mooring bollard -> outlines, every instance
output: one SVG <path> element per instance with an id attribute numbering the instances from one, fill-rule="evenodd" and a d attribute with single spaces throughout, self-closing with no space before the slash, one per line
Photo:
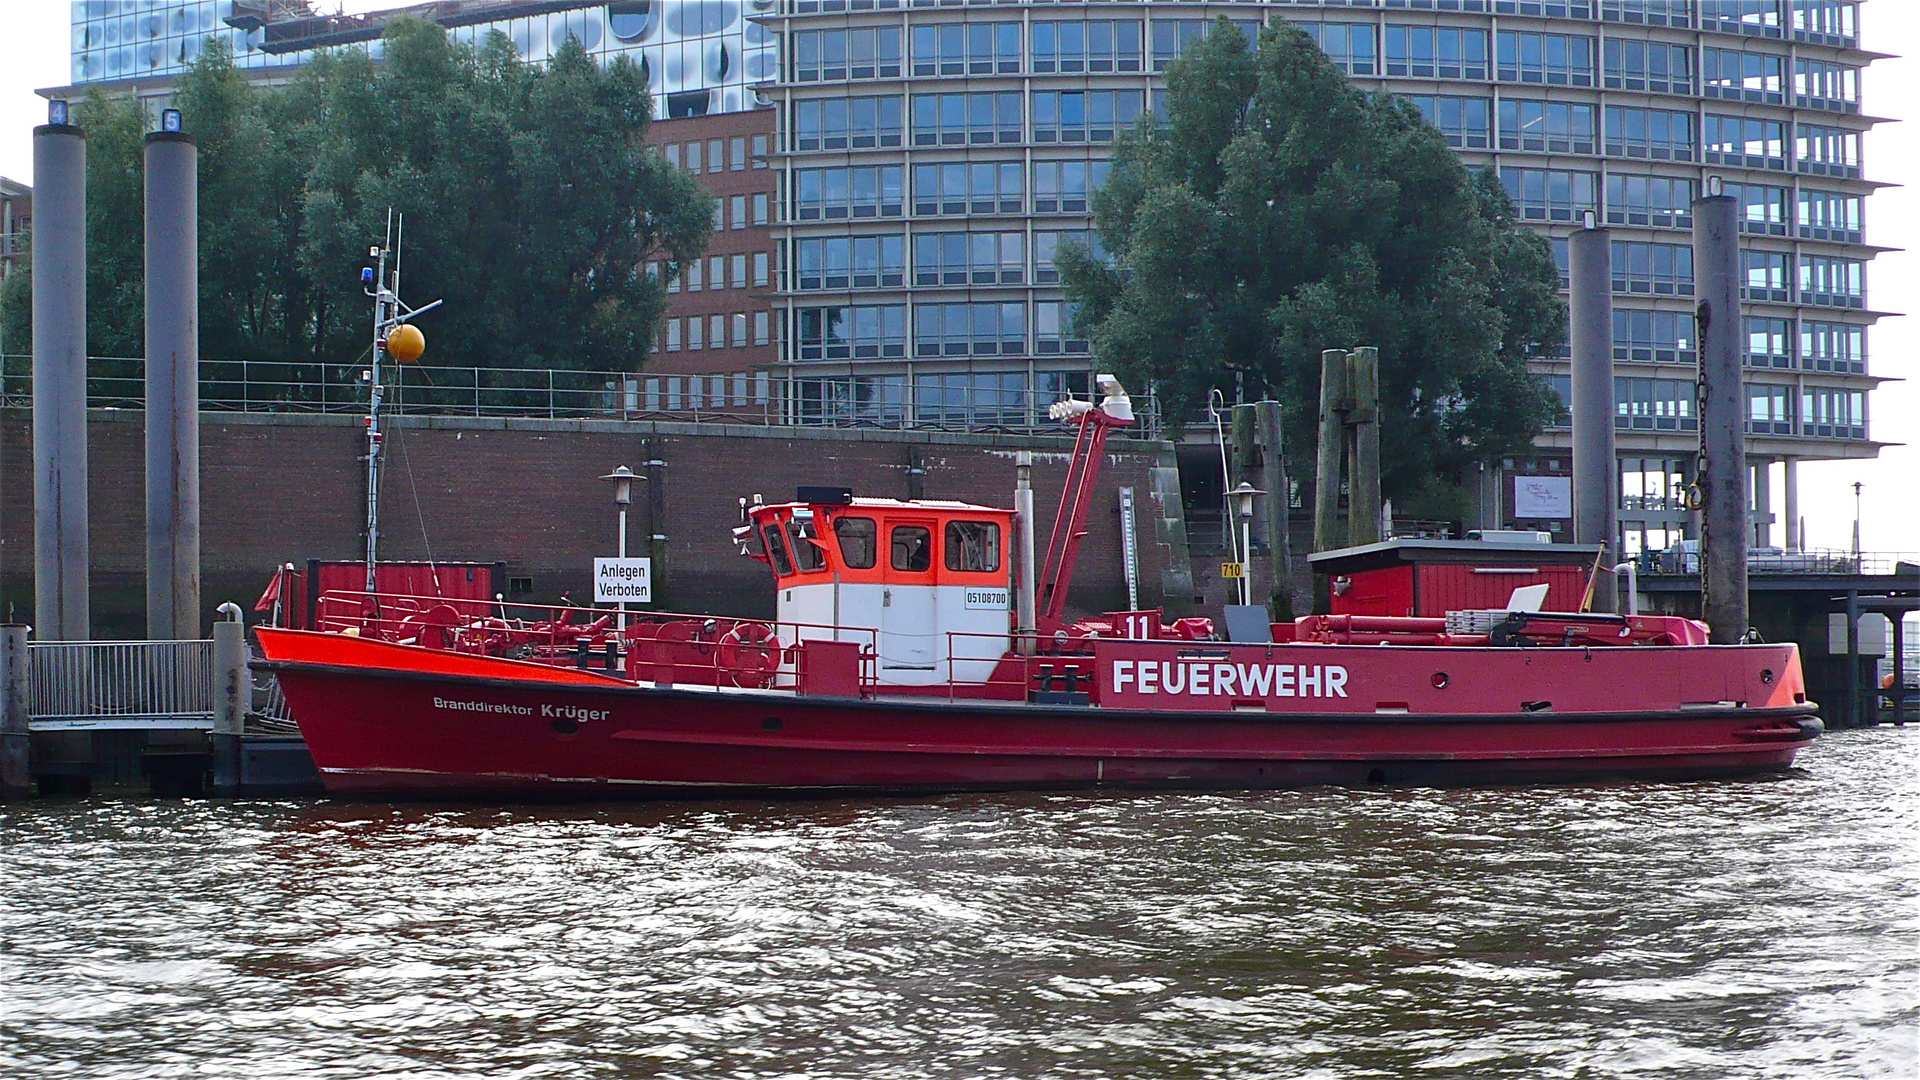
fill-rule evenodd
<path id="1" fill-rule="evenodd" d="M 229 603 L 221 605 L 222 619 L 213 624 L 213 670 L 215 694 L 212 739 L 214 758 L 214 787 L 217 792 L 230 794 L 239 791 L 244 784 L 241 738 L 251 696 L 251 684 L 244 624 L 237 606 Z"/>
<path id="2" fill-rule="evenodd" d="M 19 798 L 31 795 L 32 779 L 30 760 L 31 741 L 27 703 L 28 627 L 20 625 L 0 625 L 0 798 Z"/>

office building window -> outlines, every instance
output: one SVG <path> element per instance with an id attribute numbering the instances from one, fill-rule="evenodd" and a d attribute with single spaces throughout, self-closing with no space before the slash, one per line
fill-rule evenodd
<path id="1" fill-rule="evenodd" d="M 1831 256 L 1803 256 L 1800 261 L 1799 282 L 1801 300 L 1805 303 L 1827 306 L 1864 308 L 1864 264 L 1861 260 Z"/>
<path id="2" fill-rule="evenodd" d="M 1439 131 L 1449 146 L 1457 148 L 1488 148 L 1490 136 L 1490 99 L 1478 97 L 1435 95 L 1401 95 L 1419 109 L 1424 119 Z"/>
<path id="3" fill-rule="evenodd" d="M 1076 245 L 1085 250 L 1097 261 L 1105 261 L 1106 257 L 1097 233 L 1089 230 L 1067 230 L 1063 231 L 1037 231 L 1034 235 L 1034 279 L 1036 284 L 1053 284 L 1060 281 L 1060 273 L 1055 264 L 1055 259 L 1064 245 Z"/>
<path id="4" fill-rule="evenodd" d="M 1016 74 L 1021 71 L 1021 36 L 1019 22 L 920 24 L 912 28 L 911 51 L 912 73 L 916 76 Z"/>
<path id="5" fill-rule="evenodd" d="M 1613 313 L 1613 353 L 1616 360 L 1625 361 L 1671 363 L 1693 363 L 1697 357 L 1693 335 L 1695 327 L 1692 312 L 1660 311 L 1616 308 Z"/>
<path id="6" fill-rule="evenodd" d="M 1686 245 L 1615 241 L 1611 244 L 1613 291 L 1658 295 L 1694 295 L 1694 282 L 1691 247 Z"/>
<path id="7" fill-rule="evenodd" d="M 1213 26 L 1212 20 L 1204 19 L 1155 19 L 1151 37 L 1153 70 L 1162 72 L 1193 43 L 1205 35 Z M 1245 35 L 1251 47 L 1257 44 L 1260 27 L 1259 19 L 1233 19 L 1232 24 Z M 1300 24 L 1300 28 L 1313 37 L 1316 33 L 1314 24 Z M 1370 36 L 1371 27 L 1363 27 Z M 1371 67 L 1365 74 L 1373 74 Z"/>
<path id="8" fill-rule="evenodd" d="M 795 289 L 802 291 L 833 289 L 893 287 L 904 284 L 905 238 L 899 235 L 882 236 L 807 238 L 795 240 Z"/>
<path id="9" fill-rule="evenodd" d="M 738 289 L 747 287 L 748 282 L 746 273 L 747 257 L 744 253 L 730 256 L 730 280 L 732 288 Z"/>
<path id="10" fill-rule="evenodd" d="M 753 256 L 753 284 L 757 287 L 767 287 L 770 282 L 770 260 L 768 252 L 755 252 Z"/>
<path id="11" fill-rule="evenodd" d="M 1015 144 L 1022 141 L 1022 95 L 1017 92 L 990 93 L 917 94 L 913 99 L 913 145 L 926 147 L 939 146 L 988 145 L 996 143 Z"/>
<path id="12" fill-rule="evenodd" d="M 1089 210 L 1091 194 L 1104 183 L 1110 169 L 1110 161 L 1041 161 L 1033 165 L 1033 200 L 1035 213 L 1084 213 Z"/>
<path id="13" fill-rule="evenodd" d="M 747 346 L 747 315 L 743 313 L 734 313 L 728 316 L 729 332 L 729 343 L 731 347 L 739 348 Z"/>
<path id="14" fill-rule="evenodd" d="M 1696 408 L 1696 384 L 1692 381 L 1626 377 L 1615 377 L 1616 428 L 1645 430 L 1698 431 Z"/>
<path id="15" fill-rule="evenodd" d="M 1385 71 L 1386 75 L 1431 78 L 1485 80 L 1488 76 L 1488 43 L 1486 31 L 1466 28 L 1390 25 L 1386 29 Z"/>
<path id="16" fill-rule="evenodd" d="M 1131 126 L 1143 109 L 1143 96 L 1141 91 L 1106 90 L 1102 91 L 1038 91 L 1033 94 L 1033 140 L 1037 143 L 1105 143 L 1111 141 L 1118 130 Z"/>
<path id="17" fill-rule="evenodd" d="M 903 166 L 860 166 L 844 168 L 804 169 L 795 171 L 795 218 L 802 221 L 901 216 L 903 210 L 902 185 Z"/>
<path id="18" fill-rule="evenodd" d="M 1688 27 L 1693 25 L 1692 18 L 1695 0 L 1600 0 L 1601 19 L 1608 21 L 1637 25 Z"/>
<path id="19" fill-rule="evenodd" d="M 687 349 L 692 350 L 699 350 L 703 349 L 705 319 L 699 316 L 694 316 L 687 319 Z"/>
<path id="20" fill-rule="evenodd" d="M 1803 189 L 1798 193 L 1797 233 L 1804 238 L 1859 243 L 1863 242 L 1863 201 L 1860 196 L 1830 191 Z"/>
<path id="21" fill-rule="evenodd" d="M 1812 124 L 1798 124 L 1796 130 L 1796 154 L 1797 168 L 1800 173 L 1851 178 L 1859 178 L 1861 136 L 1858 132 Z"/>
<path id="22" fill-rule="evenodd" d="M 693 259 L 684 265 L 685 286 L 688 292 L 701 291 L 703 275 L 704 261 L 700 259 Z"/>
<path id="23" fill-rule="evenodd" d="M 1802 320 L 1799 324 L 1799 356 L 1802 368 L 1806 370 L 1861 374 L 1866 372 L 1866 328 L 1860 325 L 1814 320 Z"/>
<path id="24" fill-rule="evenodd" d="M 1809 388 L 1802 393 L 1802 435 L 1821 437 L 1863 439 L 1867 437 L 1865 395 L 1863 391 L 1834 388 Z"/>
<path id="25" fill-rule="evenodd" d="M 1723 192 L 1737 200 L 1741 207 L 1741 230 L 1750 234 L 1781 236 L 1787 235 L 1787 214 L 1789 191 L 1786 187 L 1757 184 L 1729 184 L 1724 185 Z"/>
<path id="26" fill-rule="evenodd" d="M 742 137 L 735 137 L 730 140 L 729 147 L 729 167 L 731 171 L 743 171 L 747 166 L 746 139 Z"/>
<path id="27" fill-rule="evenodd" d="M 1039 302 L 1034 305 L 1035 337 L 1035 352 L 1041 355 L 1082 355 L 1091 352 L 1088 339 L 1078 336 L 1080 332 L 1076 325 L 1077 305 L 1066 302 Z"/>
<path id="28" fill-rule="evenodd" d="M 1589 154 L 1595 153 L 1597 138 L 1595 107 L 1591 105 L 1537 100 L 1503 99 L 1500 106 L 1500 149 Z"/>
<path id="29" fill-rule="evenodd" d="M 852 79 L 898 78 L 901 73 L 901 40 L 899 27 L 875 27 L 871 28 L 797 31 L 791 35 L 793 44 L 792 77 L 797 82 L 837 82 Z"/>
<path id="30" fill-rule="evenodd" d="M 1739 253 L 1742 278 L 1742 296 L 1748 300 L 1784 302 L 1791 300 L 1790 268 L 1792 256 L 1785 252 L 1743 250 Z"/>
<path id="31" fill-rule="evenodd" d="M 1143 64 L 1143 24 L 1137 20 L 1089 20 L 1084 21 L 1035 21 L 1032 25 L 1031 67 L 1035 73 L 1071 73 L 1140 72 Z"/>
<path id="32" fill-rule="evenodd" d="M 1796 40 L 1842 47 L 1854 47 L 1858 42 L 1857 5 L 1853 0 L 1794 0 L 1791 4 L 1791 29 Z"/>
<path id="33" fill-rule="evenodd" d="M 769 167 L 768 159 L 770 155 L 771 138 L 767 135 L 761 134 L 752 136 L 751 140 L 752 152 L 752 167 L 756 169 L 764 169 Z"/>
<path id="34" fill-rule="evenodd" d="M 1854 66 L 1821 60 L 1801 58 L 1794 62 L 1794 82 L 1795 104 L 1804 108 L 1816 108 L 1845 112 L 1857 112 L 1860 96 L 1860 69 Z"/>
<path id="35" fill-rule="evenodd" d="M 1709 114 L 1703 118 L 1702 137 L 1702 156 L 1706 162 L 1756 168 L 1786 169 L 1785 125 L 1779 121 Z"/>
<path id="36" fill-rule="evenodd" d="M 744 229 L 747 224 L 747 201 L 745 196 L 732 196 L 729 201 L 730 215 L 730 224 L 732 229 Z"/>
<path id="37" fill-rule="evenodd" d="M 918 304 L 915 309 L 915 355 L 922 358 L 975 355 L 1017 355 L 1025 353 L 1026 309 L 1023 303 Z"/>
<path id="38" fill-rule="evenodd" d="M 795 152 L 902 146 L 903 106 L 899 95 L 809 100 L 794 103 L 792 145 Z"/>
<path id="39" fill-rule="evenodd" d="M 1298 28 L 1307 33 L 1335 65 L 1351 76 L 1372 76 L 1379 72 L 1374 24 L 1330 22 L 1310 23 L 1297 23 Z M 1164 66 L 1159 60 L 1158 51 L 1161 23 L 1155 22 L 1156 70 Z"/>
<path id="40" fill-rule="evenodd" d="M 1703 49 L 1701 55 L 1701 94 L 1706 97 L 1771 104 L 1784 104 L 1785 73 L 1785 58 L 1779 55 L 1709 47 Z"/>
<path id="41" fill-rule="evenodd" d="M 1793 367 L 1794 324 L 1792 319 L 1779 318 L 1747 317 L 1744 321 L 1747 343 L 1745 362 L 1749 367 L 1789 369 Z"/>
<path id="42" fill-rule="evenodd" d="M 796 310 L 797 360 L 824 360 L 902 358 L 906 355 L 906 308 L 902 305 L 874 306 L 806 307 Z"/>
<path id="43" fill-rule="evenodd" d="M 767 194 L 757 193 L 752 196 L 752 221 L 754 225 L 764 226 L 769 224 L 769 210 L 771 199 Z"/>
<path id="44" fill-rule="evenodd" d="M 1701 28 L 1720 32 L 1777 38 L 1781 37 L 1780 0 L 1700 0 Z"/>
<path id="45" fill-rule="evenodd" d="M 1604 84 L 1606 88 L 1680 94 L 1691 94 L 1693 86 L 1690 49 L 1683 45 L 1623 38 L 1608 37 L 1604 44 Z"/>
<path id="46" fill-rule="evenodd" d="M 1025 234 L 1019 232 L 923 233 L 914 237 L 914 280 L 916 285 L 1018 285 L 1025 281 Z"/>
<path id="47" fill-rule="evenodd" d="M 914 214 L 919 215 L 951 215 L 1019 213 L 1025 208 L 1024 168 L 1017 162 L 969 162 L 914 166 Z"/>
<path id="48" fill-rule="evenodd" d="M 754 331 L 754 344 L 763 346 L 770 343 L 770 313 L 765 311 L 755 312 L 753 317 Z"/>
<path id="49" fill-rule="evenodd" d="M 682 320 L 678 318 L 671 318 L 666 321 L 666 350 L 670 352 L 682 350 Z"/>
<path id="50" fill-rule="evenodd" d="M 1614 174 L 1607 177 L 1606 219 L 1609 223 L 1663 227 L 1692 227 L 1691 206 L 1694 195 L 1694 183 L 1687 179 Z"/>
<path id="51" fill-rule="evenodd" d="M 1695 161 L 1693 115 L 1688 113 L 1666 110 L 1608 106 L 1604 109 L 1605 129 L 1605 151 L 1608 155 L 1655 160 Z"/>
<path id="52" fill-rule="evenodd" d="M 1551 85 L 1592 86 L 1594 78 L 1593 64 L 1594 38 L 1582 36 L 1514 31 L 1500 31 L 1497 36 L 1497 76 L 1500 80 Z"/>
<path id="53" fill-rule="evenodd" d="M 725 170 L 724 149 L 724 141 L 719 139 L 708 140 L 707 147 L 707 173 L 717 173 Z"/>
<path id="54" fill-rule="evenodd" d="M 1793 434 L 1792 402 L 1794 388 L 1788 385 L 1753 383 L 1745 387 L 1747 405 L 1746 432 L 1754 434 Z"/>
<path id="55" fill-rule="evenodd" d="M 1500 177 L 1522 220 L 1575 222 L 1583 210 L 1597 210 L 1599 206 L 1596 194 L 1598 174 L 1560 170 L 1502 168 Z"/>
<path id="56" fill-rule="evenodd" d="M 710 275 L 708 287 L 715 290 L 724 289 L 726 285 L 725 276 L 726 269 L 724 256 L 714 256 L 709 259 Z"/>

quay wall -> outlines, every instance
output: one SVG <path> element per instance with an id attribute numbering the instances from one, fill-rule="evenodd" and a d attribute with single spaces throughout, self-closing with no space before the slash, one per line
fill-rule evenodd
<path id="1" fill-rule="evenodd" d="M 554 421 L 434 416 L 401 418 L 388 435 L 382 502 L 382 559 L 505 562 L 509 577 L 531 579 L 530 602 L 591 598 L 591 559 L 616 553 L 612 487 L 596 478 L 622 463 L 645 475 L 645 461 L 664 460 L 661 521 L 649 521 L 648 483 L 636 483 L 629 518 L 629 555 L 646 555 L 650 533 L 664 532 L 664 569 L 655 607 L 771 616 L 773 579 L 764 564 L 736 555 L 730 539 L 740 495 L 783 501 L 801 484 L 846 485 L 862 496 L 953 499 L 1010 506 L 1016 450 L 1033 449 L 1041 558 L 1063 483 L 1072 440 L 1010 435 L 601 420 Z M 356 559 L 364 556 L 364 427 L 352 416 L 202 413 L 201 421 L 203 625 L 223 600 L 250 608 L 276 564 L 314 559 Z M 1069 604 L 1080 613 L 1125 607 L 1117 488 L 1135 489 L 1142 606 L 1184 611 L 1193 593 L 1171 444 L 1117 439 L 1111 440 Z M 89 417 L 93 618 L 95 639 L 144 637 L 144 415 L 137 411 L 94 410 Z M 30 414 L 24 409 L 0 410 L 0 619 L 31 621 L 33 554 Z"/>

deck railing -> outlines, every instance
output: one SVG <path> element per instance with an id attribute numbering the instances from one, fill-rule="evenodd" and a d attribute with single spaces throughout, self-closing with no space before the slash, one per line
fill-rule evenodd
<path id="1" fill-rule="evenodd" d="M 777 426 L 1059 433 L 1063 426 L 1046 412 L 1061 395 L 1050 390 L 923 385 L 905 378 L 760 370 L 699 375 L 424 365 L 391 366 L 385 370 L 389 415 L 564 419 L 659 420 Z M 200 405 L 203 412 L 307 414 L 359 414 L 367 408 L 366 364 L 202 360 L 200 366 Z M 90 358 L 88 376 L 89 408 L 139 410 L 144 409 L 144 362 L 136 358 Z M 23 407 L 31 402 L 31 358 L 0 355 L 0 404 Z M 1157 401 L 1147 392 L 1133 398 L 1138 424 L 1116 432 L 1122 437 L 1159 438 L 1162 431 Z"/>
<path id="2" fill-rule="evenodd" d="M 1888 576 L 1920 573 L 1920 552 L 1855 552 L 1839 549 L 1808 549 L 1799 551 L 1757 550 L 1748 553 L 1748 572 L 1750 576 Z M 1668 551 L 1642 552 L 1636 557 L 1640 573 L 1646 575 L 1691 575 L 1700 573 L 1699 551 Z"/>

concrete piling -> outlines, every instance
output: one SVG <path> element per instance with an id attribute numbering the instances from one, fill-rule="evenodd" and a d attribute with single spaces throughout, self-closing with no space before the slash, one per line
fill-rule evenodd
<path id="1" fill-rule="evenodd" d="M 148 134 L 145 147 L 145 293 L 147 633 L 151 640 L 197 639 L 201 633 L 198 364 L 197 148 L 190 134 L 164 131 Z"/>
<path id="2" fill-rule="evenodd" d="M 1573 447 L 1572 476 L 1575 543 L 1605 545 L 1610 553 L 1618 541 L 1618 475 L 1615 444 L 1610 254 L 1611 234 L 1607 229 L 1587 228 L 1573 232 L 1570 242 L 1570 341 L 1572 362 L 1571 399 Z M 1616 560 L 1603 557 L 1592 597 L 1593 610 L 1611 613 L 1617 609 L 1617 589 L 1609 566 Z"/>
<path id="3" fill-rule="evenodd" d="M 1731 196 L 1713 194 L 1693 202 L 1693 248 L 1697 302 L 1696 315 L 1700 370 L 1700 418 L 1702 467 L 1696 480 L 1701 496 L 1701 560 L 1702 610 L 1714 644 L 1738 644 L 1748 630 L 1747 550 L 1750 531 L 1744 432 L 1744 407 L 1741 368 L 1743 329 L 1739 305 L 1738 228 L 1739 203 Z"/>
<path id="4" fill-rule="evenodd" d="M 35 628 L 41 641 L 84 641 L 90 639 L 88 466 L 87 461 L 86 143 L 82 129 L 68 124 L 48 124 L 34 128 L 33 357 L 33 447 L 35 514 Z"/>

